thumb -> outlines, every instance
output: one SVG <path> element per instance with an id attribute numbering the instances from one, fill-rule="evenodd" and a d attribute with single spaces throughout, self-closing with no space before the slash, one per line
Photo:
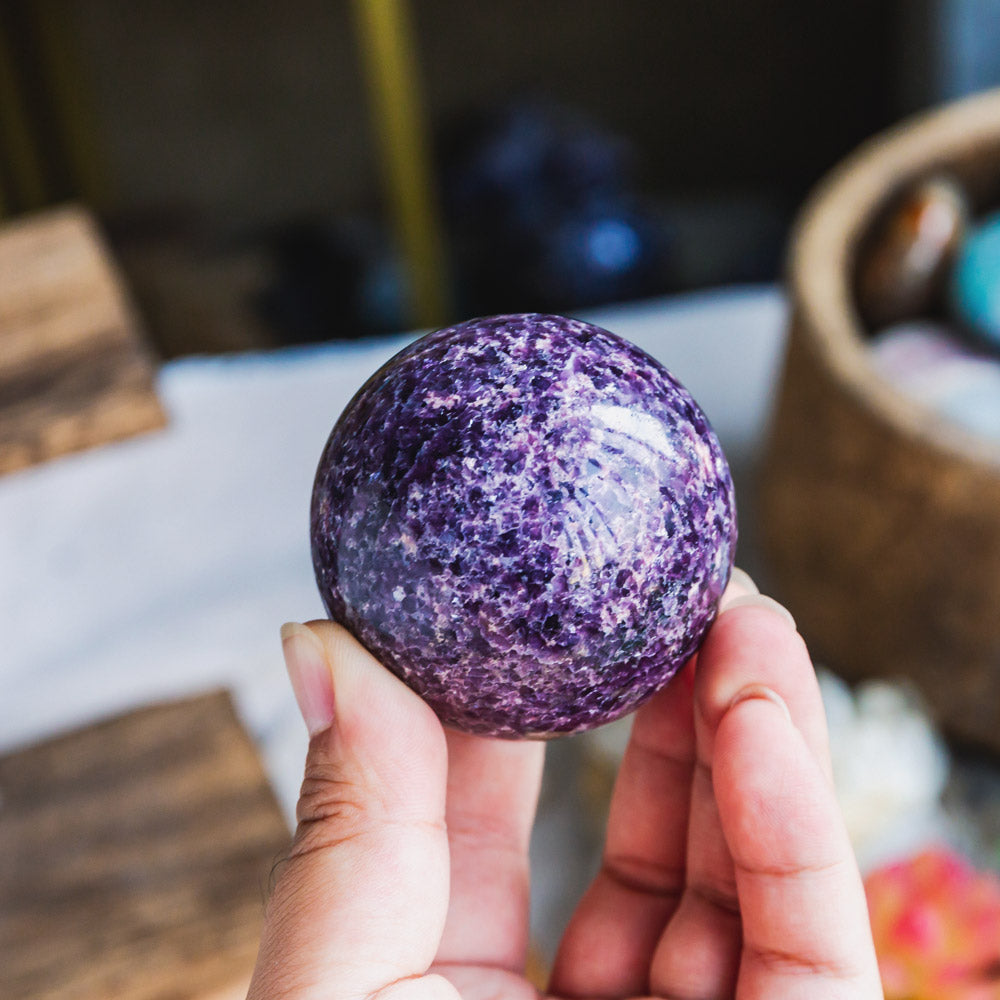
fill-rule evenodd
<path id="1" fill-rule="evenodd" d="M 444 818 L 447 758 L 443 729 L 428 705 L 381 665 L 343 629 L 329 622 L 314 622 L 306 626 L 291 623 L 282 629 L 283 649 L 292 684 L 311 737 L 298 810 L 298 828 L 267 908 L 261 945 L 249 995 L 250 1000 L 265 998 L 351 997 L 401 993 L 409 1000 L 456 1000 L 455 991 L 439 976 L 425 976 L 440 943 L 448 905 L 449 858 Z"/>

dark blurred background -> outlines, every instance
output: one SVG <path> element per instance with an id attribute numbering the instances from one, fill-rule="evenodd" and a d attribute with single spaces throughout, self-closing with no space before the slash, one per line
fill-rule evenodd
<path id="1" fill-rule="evenodd" d="M 456 0 L 415 0 L 398 6 L 410 72 L 394 80 L 406 100 L 430 177 L 419 197 L 431 215 L 419 233 L 443 247 L 440 264 L 421 280 L 440 283 L 441 295 L 423 308 L 397 237 L 401 223 L 384 178 L 389 119 L 371 95 L 372 49 L 364 44 L 364 2 L 193 0 L 5 0 L 0 8 L 0 199 L 6 217 L 68 199 L 83 200 L 99 213 L 162 356 L 356 337 L 492 311 L 544 308 L 561 311 L 707 286 L 778 279 L 789 221 L 816 180 L 862 140 L 916 109 L 1000 82 L 999 4 L 988 0 L 661 2 L 645 0 L 520 0 L 474 5 Z"/>

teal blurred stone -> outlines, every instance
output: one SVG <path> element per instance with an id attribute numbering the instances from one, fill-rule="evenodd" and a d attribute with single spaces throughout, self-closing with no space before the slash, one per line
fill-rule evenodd
<path id="1" fill-rule="evenodd" d="M 966 330 L 995 349 L 1000 351 L 1000 211 L 987 217 L 970 231 L 958 254 L 953 271 L 951 285 L 951 301 L 956 318 Z"/>

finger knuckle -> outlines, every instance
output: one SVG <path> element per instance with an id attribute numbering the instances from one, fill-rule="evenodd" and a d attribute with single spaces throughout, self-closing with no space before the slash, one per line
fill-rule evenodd
<path id="1" fill-rule="evenodd" d="M 350 839 L 363 829 L 369 810 L 366 804 L 369 797 L 354 776 L 342 765 L 320 755 L 310 753 L 301 787 L 297 807 L 298 830 L 296 836 L 296 847 L 300 852 L 307 846 L 314 847 L 317 839 L 340 840 Z"/>

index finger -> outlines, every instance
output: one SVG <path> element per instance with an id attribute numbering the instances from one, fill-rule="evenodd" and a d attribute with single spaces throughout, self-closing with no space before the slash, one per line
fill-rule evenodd
<path id="1" fill-rule="evenodd" d="M 549 990 L 560 996 L 635 996 L 649 994 L 650 964 L 662 932 L 674 913 L 685 884 L 689 806 L 696 755 L 693 709 L 696 663 L 692 660 L 670 684 L 639 709 L 613 791 L 601 868 L 573 916 L 557 955 Z M 757 588 L 746 574 L 735 569 L 724 600 L 753 593 Z"/>
<path id="2" fill-rule="evenodd" d="M 692 716 L 694 662 L 687 665 L 682 673 L 638 711 L 613 791 L 601 868 L 570 921 L 557 954 L 549 991 L 559 997 L 623 997 L 648 995 L 650 960 L 664 927 L 674 910 L 683 888 L 689 796 L 695 759 L 695 743 Z"/>

